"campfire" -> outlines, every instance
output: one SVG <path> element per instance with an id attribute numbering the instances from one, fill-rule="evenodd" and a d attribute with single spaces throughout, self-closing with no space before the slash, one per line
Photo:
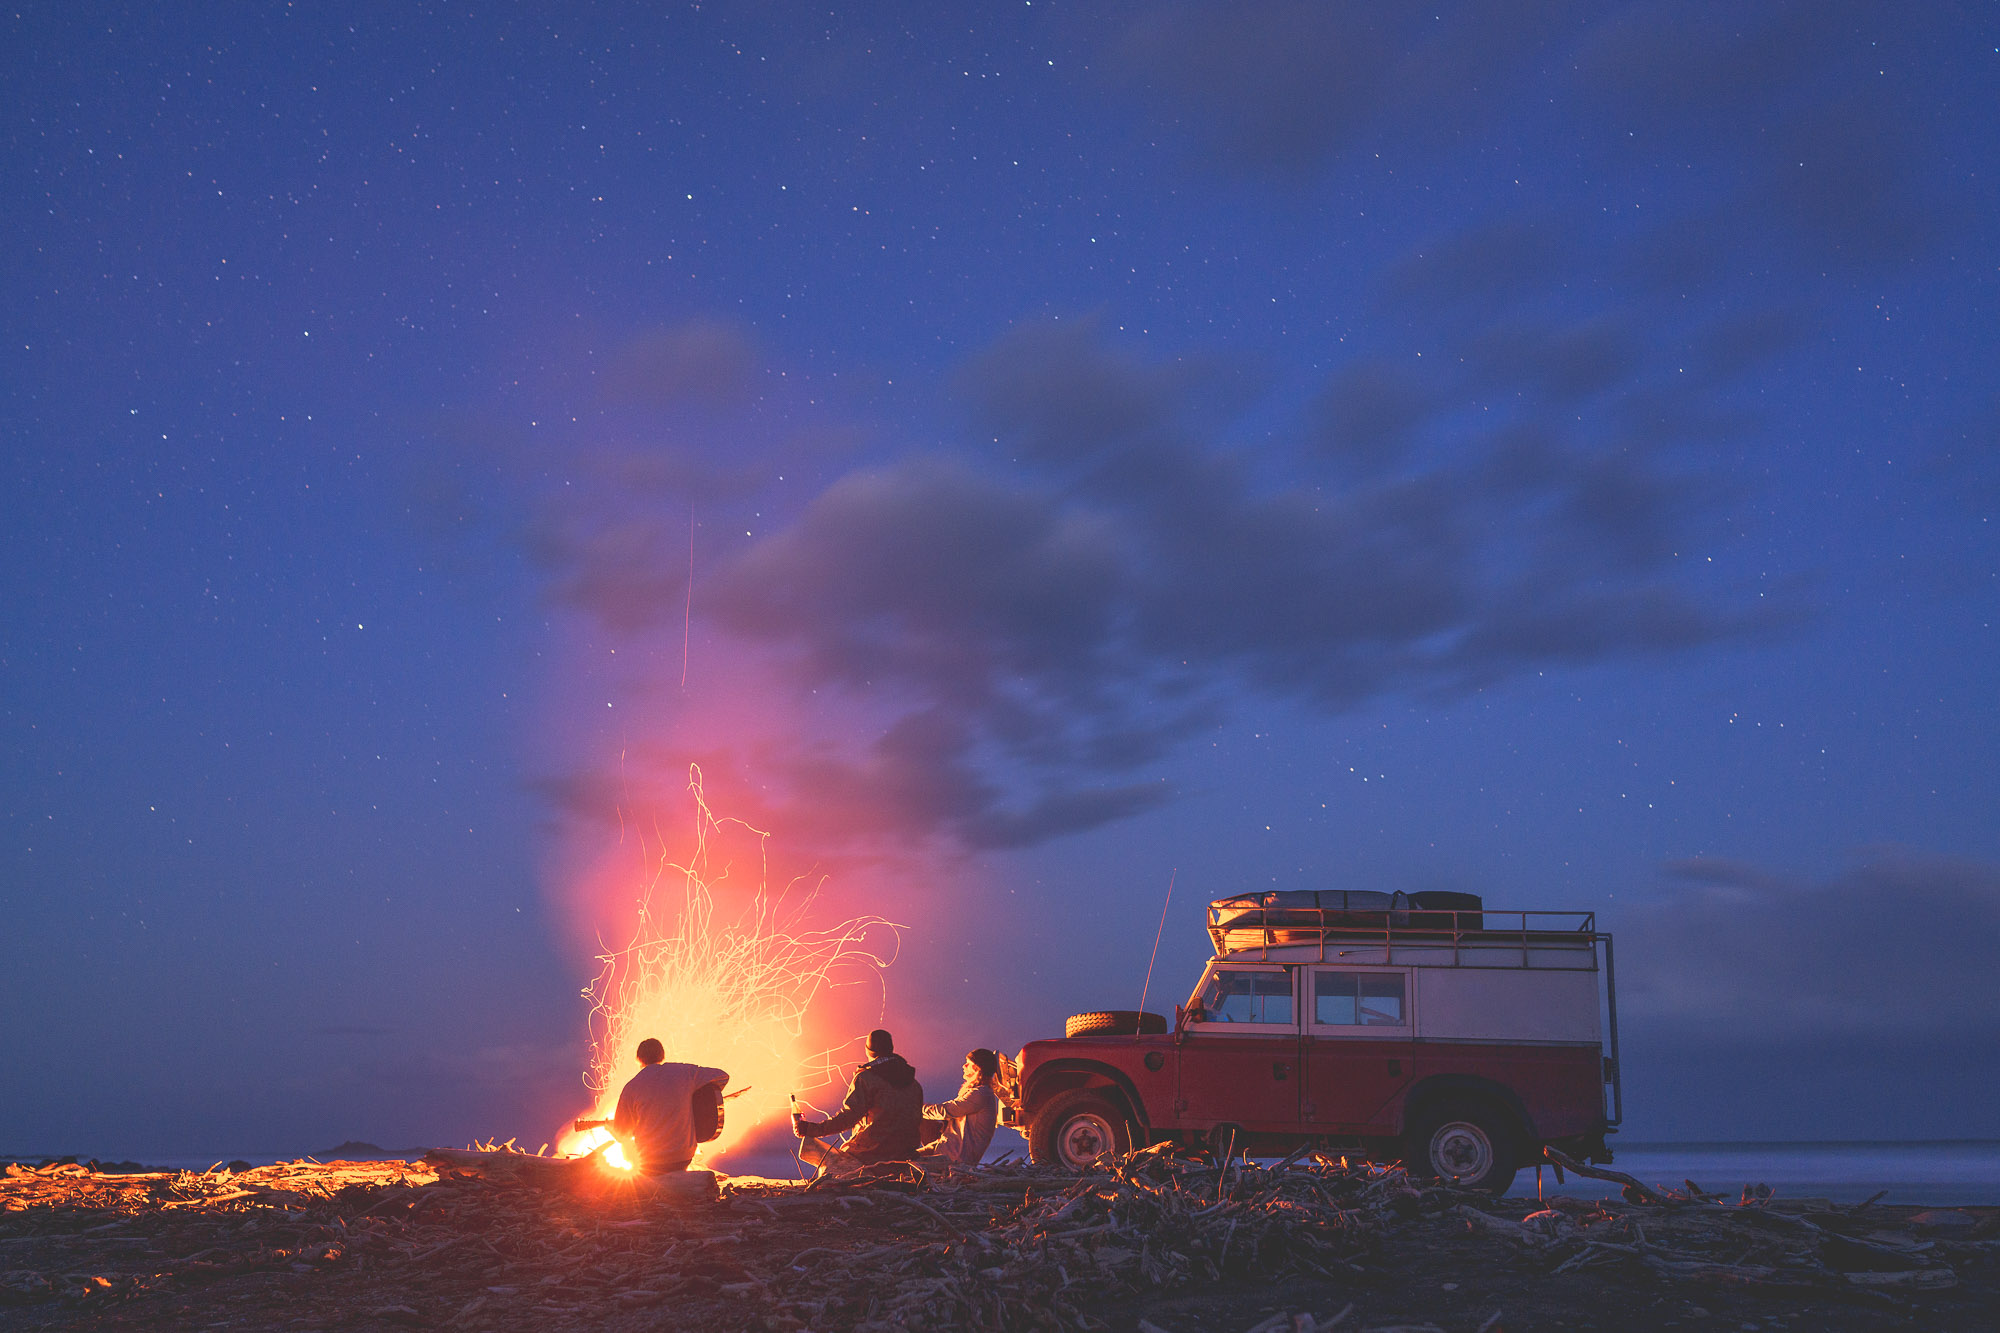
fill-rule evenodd
<path id="1" fill-rule="evenodd" d="M 663 847 L 654 853 L 636 902 L 636 925 L 628 943 L 599 955 L 600 973 L 584 994 L 591 1004 L 592 1064 L 585 1081 L 595 1100 L 587 1119 L 610 1118 L 639 1041 L 650 1036 L 662 1041 L 667 1059 L 722 1068 L 731 1073 L 724 1125 L 718 1138 L 701 1146 L 696 1165 L 714 1161 L 757 1127 L 789 1114 L 789 1095 L 815 1091 L 834 1083 L 839 1069 L 830 1048 L 810 1040 L 813 1003 L 831 986 L 879 981 L 892 961 L 900 927 L 880 916 L 855 916 L 823 928 L 813 922 L 819 887 L 794 881 L 773 893 L 768 886 L 768 833 L 738 820 L 717 817 L 705 801 L 699 767 L 691 767 L 689 789 L 695 812 L 692 855 L 675 862 Z M 729 884 L 730 866 L 710 870 L 710 842 L 723 832 L 752 839 L 759 855 L 754 889 Z M 587 1154 L 603 1148 L 601 1160 L 616 1168 L 629 1166 L 607 1130 L 567 1132 L 557 1144 L 563 1154 Z"/>

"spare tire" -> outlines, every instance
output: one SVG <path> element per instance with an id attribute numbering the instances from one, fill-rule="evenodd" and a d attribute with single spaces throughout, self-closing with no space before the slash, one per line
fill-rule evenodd
<path id="1" fill-rule="evenodd" d="M 1070 1038 L 1092 1035 L 1130 1035 L 1163 1034 L 1168 1030 L 1164 1016 L 1148 1012 L 1130 1011 L 1094 1011 L 1071 1016 L 1065 1022 L 1065 1037 Z"/>

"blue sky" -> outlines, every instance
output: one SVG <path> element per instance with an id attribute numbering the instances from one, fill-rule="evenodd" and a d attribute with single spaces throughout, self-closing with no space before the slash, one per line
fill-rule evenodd
<path id="1" fill-rule="evenodd" d="M 1135 1002 L 1169 875 L 1177 885 L 1155 990 L 1181 991 L 1204 949 L 1199 903 L 1246 887 L 1461 888 L 1508 907 L 1594 907 L 1619 938 L 1634 1136 L 1831 1138 L 1995 1134 L 1989 1050 L 2000 1024 L 1976 947 L 2000 925 L 1995 708 L 1995 41 L 1983 9 L 1822 5 L 1026 5 L 1013 8 L 604 7 L 578 19 L 453 5 L 372 13 L 28 6 L 7 15 L 0 501 L 0 903 L 11 930 L 0 1057 L 33 1074 L 0 1102 L 0 1150 L 159 1153 L 536 1134 L 573 1110 L 594 929 L 614 929 L 577 867 L 619 854 L 620 819 L 682 828 L 688 764 L 701 763 L 712 803 L 769 829 L 785 865 L 827 875 L 828 904 L 910 922 L 886 995 L 921 1068 L 1048 1033 L 1066 1012 Z"/>

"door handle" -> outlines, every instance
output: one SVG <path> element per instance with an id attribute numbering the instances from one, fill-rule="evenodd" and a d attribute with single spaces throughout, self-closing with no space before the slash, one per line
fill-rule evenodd
<path id="1" fill-rule="evenodd" d="M 1272 1067 L 1274 1080 L 1283 1081 L 1288 1078 L 1290 1067 L 1289 1063 L 1283 1062 L 1274 1062 Z"/>
<path id="2" fill-rule="evenodd" d="M 1390 1076 L 1397 1077 L 1401 1075 L 1401 1061 L 1398 1059 L 1389 1059 L 1387 1066 L 1387 1071 Z"/>

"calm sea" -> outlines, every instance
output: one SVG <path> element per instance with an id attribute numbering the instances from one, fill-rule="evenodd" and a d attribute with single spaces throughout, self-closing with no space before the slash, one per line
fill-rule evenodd
<path id="1" fill-rule="evenodd" d="M 1935 1205 L 2000 1204 L 2000 1140 L 1889 1142 L 1736 1142 L 1621 1143 L 1613 1138 L 1614 1167 L 1649 1184 L 1680 1188 L 1689 1179 L 1707 1191 L 1737 1195 L 1746 1184 L 1768 1184 L 1778 1197 L 1821 1197 L 1837 1202 L 1858 1202 L 1886 1190 L 1882 1203 Z M 1558 1187 L 1551 1170 L 1543 1170 L 1543 1191 L 1588 1198 L 1616 1196 L 1620 1186 L 1572 1176 Z M 1532 1196 L 1537 1186 L 1533 1170 L 1524 1170 L 1517 1178 L 1514 1193 Z"/>

